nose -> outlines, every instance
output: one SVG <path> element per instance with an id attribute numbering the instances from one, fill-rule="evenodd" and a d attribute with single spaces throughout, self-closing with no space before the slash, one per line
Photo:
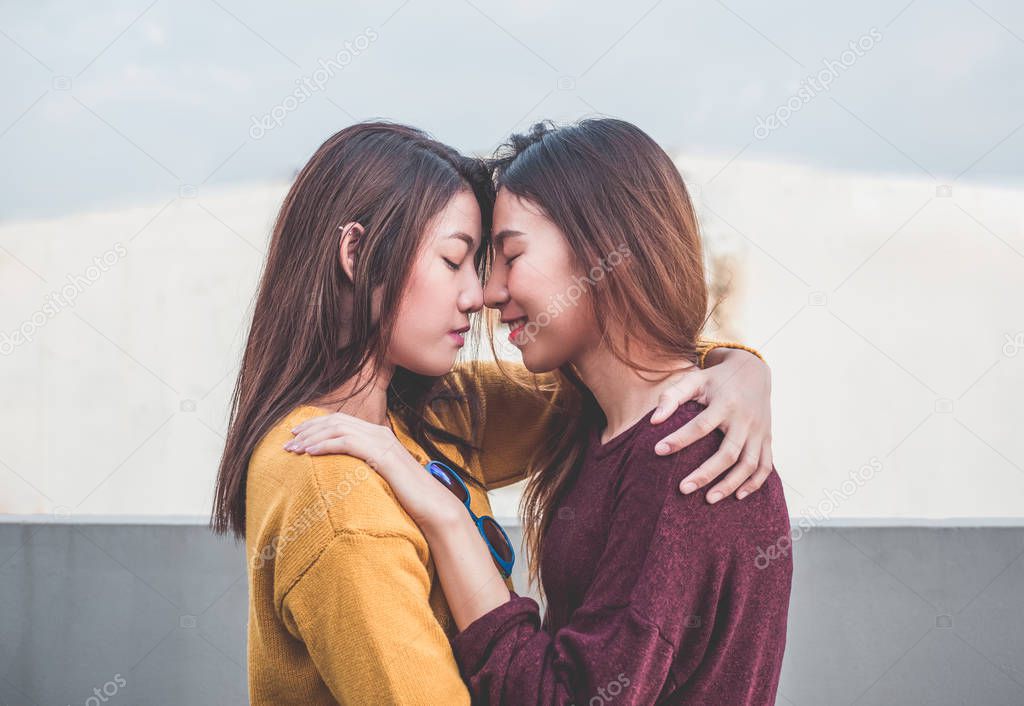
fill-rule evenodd
<path id="1" fill-rule="evenodd" d="M 467 279 L 467 283 L 460 293 L 458 301 L 459 310 L 464 313 L 474 313 L 481 310 L 483 305 L 483 290 L 478 276 L 475 271 L 470 271 Z"/>
<path id="2" fill-rule="evenodd" d="M 499 264 L 495 264 L 491 269 L 484 287 L 483 292 L 484 302 L 487 307 L 495 309 L 499 309 L 509 302 L 510 296 L 507 287 L 507 281 L 503 267 Z"/>

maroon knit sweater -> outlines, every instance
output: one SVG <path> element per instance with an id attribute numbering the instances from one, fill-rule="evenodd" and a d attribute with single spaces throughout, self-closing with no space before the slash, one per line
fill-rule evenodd
<path id="1" fill-rule="evenodd" d="M 651 426 L 646 417 L 602 446 L 599 432 L 592 433 L 579 474 L 559 505 L 542 543 L 541 570 L 547 608 L 542 625 L 537 602 L 514 594 L 510 601 L 482 616 L 453 638 L 453 650 L 476 704 L 615 704 L 691 704 L 705 706 L 773 705 L 784 651 L 792 568 L 790 555 L 767 550 L 772 545 L 788 546 L 790 525 L 781 483 L 774 472 L 759 491 L 740 501 L 731 496 L 712 506 L 705 501 L 705 489 L 685 496 L 678 492 L 679 481 L 713 454 L 723 439 L 718 431 L 673 456 L 657 457 L 652 450 L 667 428 L 675 428 L 695 417 L 704 407 L 692 401 L 679 409 L 665 426 Z"/>

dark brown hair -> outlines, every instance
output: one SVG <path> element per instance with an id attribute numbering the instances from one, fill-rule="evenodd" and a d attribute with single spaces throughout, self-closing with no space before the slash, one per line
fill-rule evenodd
<path id="1" fill-rule="evenodd" d="M 493 160 L 497 190 L 504 189 L 536 206 L 563 232 L 580 272 L 587 272 L 600 263 L 611 262 L 613 252 L 624 255 L 619 265 L 609 268 L 585 300 L 612 354 L 638 371 L 665 375 L 672 371 L 671 363 L 686 359 L 696 363 L 696 344 L 707 317 L 708 297 L 698 223 L 685 184 L 672 160 L 647 134 L 628 122 L 614 119 L 594 119 L 563 127 L 540 122 L 527 134 L 512 136 Z M 521 505 L 532 582 L 539 578 L 540 543 L 552 520 L 553 510 L 578 468 L 582 453 L 581 439 L 604 420 L 598 404 L 568 364 L 556 372 L 564 424 L 550 432 L 530 463 L 529 479 Z M 630 341 L 639 341 L 644 355 L 666 363 L 666 367 L 648 368 L 632 359 Z"/>
<path id="2" fill-rule="evenodd" d="M 291 410 L 335 390 L 365 369 L 376 371 L 382 363 L 392 334 L 392 323 L 428 222 L 461 190 L 472 190 L 480 205 L 485 236 L 489 231 L 494 189 L 485 163 L 463 156 L 416 129 L 383 121 L 352 125 L 327 138 L 298 174 L 284 201 L 275 224 L 254 307 L 252 321 L 232 399 L 226 443 L 220 463 L 211 522 L 214 531 L 244 537 L 247 471 L 251 454 L 263 436 Z M 432 456 L 447 460 L 435 445 L 445 441 L 465 450 L 468 442 L 425 421 L 424 412 L 434 399 L 448 395 L 442 378 L 432 378 L 397 369 L 388 390 L 388 405 Z M 340 226 L 355 221 L 364 227 L 352 281 L 346 276 L 339 261 Z M 340 304 L 346 291 L 353 301 L 350 321 L 341 317 Z M 376 292 L 381 298 L 376 314 L 372 302 Z"/>

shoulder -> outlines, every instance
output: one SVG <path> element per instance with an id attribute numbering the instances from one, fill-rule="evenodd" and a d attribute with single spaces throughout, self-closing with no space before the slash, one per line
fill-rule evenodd
<path id="1" fill-rule="evenodd" d="M 385 572 L 393 570 L 395 553 L 401 551 L 425 572 L 428 561 L 428 546 L 417 526 L 402 508 L 384 479 L 358 458 L 342 455 L 311 456 L 284 451 L 283 444 L 291 438 L 294 425 L 319 413 L 315 407 L 299 407 L 287 415 L 261 439 L 250 460 L 246 489 L 246 542 L 251 571 L 271 573 L 275 605 L 280 608 L 286 595 L 313 567 L 338 556 L 337 549 L 343 546 L 346 565 L 356 566 L 360 561 L 371 561 Z"/>
<path id="2" fill-rule="evenodd" d="M 789 518 L 781 482 L 777 473 L 773 473 L 758 491 L 739 501 L 733 494 L 713 504 L 707 502 L 706 495 L 721 477 L 689 495 L 684 495 L 679 489 L 680 482 L 717 452 L 723 441 L 723 433 L 717 429 L 678 453 L 660 457 L 653 451 L 657 442 L 673 431 L 690 422 L 705 409 L 704 405 L 691 401 L 682 406 L 666 421 L 658 425 L 648 424 L 633 437 L 628 467 L 625 471 L 624 487 L 628 484 L 636 502 L 650 503 L 649 493 L 656 490 L 663 501 L 660 521 L 672 537 L 685 537 L 688 544 L 703 539 L 715 546 L 745 551 L 753 544 L 776 541 L 780 535 L 789 533 Z"/>
<path id="3" fill-rule="evenodd" d="M 656 444 L 666 436 L 693 421 L 707 407 L 695 401 L 689 401 L 682 405 L 665 421 L 656 425 L 650 423 L 647 416 L 640 422 L 641 426 L 630 440 L 630 467 L 637 469 L 644 467 L 654 470 L 660 474 L 683 477 L 713 455 L 719 448 L 723 440 L 723 433 L 717 429 L 685 448 L 674 454 L 662 456 L 655 453 Z"/>
<path id="4" fill-rule="evenodd" d="M 256 447 L 250 461 L 247 485 L 247 508 L 259 513 L 263 505 L 284 505 L 280 520 L 302 518 L 303 525 L 321 525 L 330 534 L 346 533 L 393 534 L 412 537 L 420 535 L 413 522 L 401 507 L 385 480 L 362 460 L 348 455 L 312 456 L 283 450 L 284 443 L 292 438 L 291 429 L 297 423 L 317 415 L 318 409 L 299 406 L 270 430 Z"/>

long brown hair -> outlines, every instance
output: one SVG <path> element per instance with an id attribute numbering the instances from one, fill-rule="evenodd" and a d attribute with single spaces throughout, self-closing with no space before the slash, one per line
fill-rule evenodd
<path id="1" fill-rule="evenodd" d="M 497 189 L 505 189 L 537 206 L 563 232 L 580 272 L 590 272 L 595 265 L 612 261 L 612 253 L 624 255 L 617 266 L 610 266 L 586 299 L 610 352 L 629 366 L 644 373 L 668 374 L 672 367 L 654 368 L 637 363 L 630 355 L 641 351 L 645 357 L 664 361 L 696 360 L 696 344 L 707 317 L 708 300 L 699 227 L 686 186 L 671 159 L 647 134 L 628 122 L 614 119 L 592 119 L 562 128 L 540 122 L 526 134 L 512 136 L 498 152 L 493 164 Z M 542 539 L 551 524 L 554 509 L 580 464 L 583 446 L 579 441 L 604 421 L 599 405 L 568 364 L 555 373 L 558 386 L 569 393 L 559 395 L 564 404 L 561 428 L 551 430 L 532 460 L 521 506 L 532 583 L 538 579 Z"/>
<path id="2" fill-rule="evenodd" d="M 247 471 L 251 454 L 263 436 L 291 410 L 335 390 L 365 370 L 378 371 L 392 335 L 392 324 L 426 225 L 460 190 L 471 189 L 480 204 L 485 234 L 489 232 L 494 185 L 483 161 L 465 157 L 414 128 L 385 122 L 353 124 L 330 137 L 317 150 L 297 176 L 284 201 L 275 224 L 254 307 L 252 321 L 232 398 L 227 438 L 219 468 L 211 521 L 213 531 L 244 537 Z M 397 369 L 388 390 L 388 405 L 432 455 L 446 460 L 435 443 L 452 443 L 465 452 L 467 441 L 426 422 L 424 412 L 434 399 L 448 395 L 442 380 Z M 365 228 L 352 281 L 346 276 L 339 261 L 339 226 L 355 221 Z M 344 318 L 339 304 L 347 291 L 353 303 L 350 321 Z M 375 293 L 380 295 L 379 309 L 373 306 Z"/>

